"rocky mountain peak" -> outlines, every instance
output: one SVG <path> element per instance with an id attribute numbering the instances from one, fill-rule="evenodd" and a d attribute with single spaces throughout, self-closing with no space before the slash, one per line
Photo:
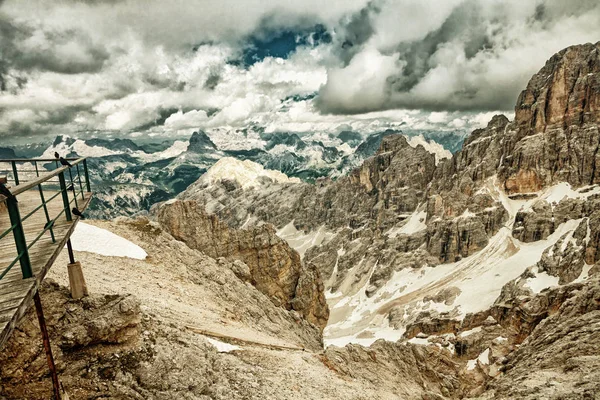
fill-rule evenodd
<path id="1" fill-rule="evenodd" d="M 502 162 L 499 166 L 499 174 L 508 193 L 525 193 L 534 192 L 558 182 L 567 182 L 575 187 L 600 183 L 600 170 L 597 166 L 600 162 L 600 137 L 598 124 L 600 120 L 600 41 L 599 43 L 572 46 L 554 55 L 538 73 L 533 76 L 526 88 L 520 95 L 517 103 L 515 120 L 508 129 L 510 133 L 502 148 Z"/>
<path id="2" fill-rule="evenodd" d="M 208 135 L 203 131 L 193 132 L 193 133 L 190 139 L 189 145 L 187 151 L 196 153 L 200 153 L 206 151 L 207 149 L 216 150 L 217 148 Z"/>
<path id="3" fill-rule="evenodd" d="M 526 88 L 519 96 L 515 109 L 515 122 L 524 134 L 536 134 L 555 127 L 565 128 L 571 126 L 581 126 L 586 123 L 596 123 L 600 121 L 600 42 L 593 44 L 589 43 L 570 47 L 563 50 L 551 57 L 540 71 L 533 76 Z"/>

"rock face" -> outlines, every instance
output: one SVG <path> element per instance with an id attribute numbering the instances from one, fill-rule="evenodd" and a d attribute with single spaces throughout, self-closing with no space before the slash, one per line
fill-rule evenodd
<path id="1" fill-rule="evenodd" d="M 256 288 L 269 296 L 276 305 L 297 311 L 310 322 L 323 329 L 327 322 L 329 313 L 324 294 L 324 287 L 318 271 L 311 264 L 303 266 L 298 253 L 277 236 L 272 226 L 264 225 L 247 230 L 241 229 L 231 229 L 216 216 L 207 214 L 202 206 L 193 201 L 177 201 L 170 204 L 165 204 L 157 210 L 158 221 L 173 237 L 186 243 L 189 247 L 199 250 L 213 258 L 223 257 L 230 260 L 239 260 L 249 267 L 249 279 Z"/>
<path id="2" fill-rule="evenodd" d="M 41 292 L 52 349 L 61 384 L 70 400 L 82 400 L 94 398 L 167 400 L 177 398 L 195 400 L 265 399 L 282 400 L 298 397 L 311 400 L 335 397 L 356 400 L 371 398 L 389 398 L 394 395 L 391 390 L 378 387 L 363 378 L 349 382 L 346 375 L 333 372 L 317 355 L 307 351 L 274 350 L 258 346 L 219 344 L 236 349 L 230 352 L 219 349 L 204 336 L 190 331 L 183 326 L 165 321 L 159 315 L 146 313 L 147 305 L 128 295 L 95 295 L 79 301 L 70 299 L 68 289 L 47 281 L 42 287 Z M 0 354 L 0 399 L 47 399 L 51 397 L 52 389 L 35 310 L 30 309 Z M 195 275 L 204 286 L 212 281 L 210 277 Z M 279 322 L 276 317 L 268 322 L 275 327 Z M 359 372 L 362 364 L 358 364 L 352 369 Z M 164 285 L 179 283 L 163 281 Z M 279 325 L 279 329 L 288 329 L 283 325 Z M 255 323 L 260 322 L 254 314 Z"/>
<path id="3" fill-rule="evenodd" d="M 520 95 L 515 108 L 515 120 L 511 127 L 512 133 L 507 145 L 507 156 L 503 161 L 501 175 L 505 180 L 505 188 L 512 193 L 520 193 L 534 191 L 555 182 L 565 181 L 576 187 L 600 183 L 600 172 L 597 167 L 600 160 L 599 148 L 600 138 L 598 125 L 600 121 L 600 43 L 569 47 L 553 56 L 540 71 L 530 81 L 527 87 Z"/>
<path id="4" fill-rule="evenodd" d="M 375 156 L 366 160 L 362 166 L 353 171 L 350 175 L 350 186 L 361 185 L 367 193 L 375 195 L 379 214 L 376 219 L 379 226 L 391 225 L 389 220 L 395 215 L 414 211 L 418 205 L 423 199 L 428 185 L 432 178 L 435 167 L 435 156 L 427 151 L 421 146 L 414 148 L 407 143 L 406 138 L 400 135 L 391 135 L 383 138 L 381 145 Z M 338 183 L 338 188 L 342 189 Z"/>
<path id="5" fill-rule="evenodd" d="M 599 382 L 600 360 L 597 344 L 600 339 L 600 330 L 597 326 L 600 322 L 600 288 L 599 281 L 595 280 L 586 285 L 579 284 L 552 291 L 536 302 L 538 310 L 546 314 L 535 327 L 525 341 L 517 349 L 506 356 L 503 369 L 504 374 L 489 383 L 490 387 L 484 398 L 504 399 L 579 398 L 592 398 L 600 392 Z M 560 303 L 552 302 L 552 298 L 561 298 Z"/>
<path id="6" fill-rule="evenodd" d="M 79 301 L 70 300 L 68 289 L 59 287 L 55 282 L 45 282 L 41 295 L 44 299 L 45 312 L 53 345 L 53 352 L 59 372 L 69 368 L 79 368 L 84 361 L 72 361 L 72 365 L 64 362 L 68 355 L 82 348 L 106 347 L 122 345 L 133 342 L 140 335 L 142 320 L 139 301 L 132 296 L 112 295 L 87 297 Z M 0 394 L 12 398 L 47 398 L 50 388 L 49 383 L 40 386 L 37 382 L 47 370 L 47 366 L 41 342 L 38 323 L 35 312 L 31 309 L 0 354 L 0 380 L 2 388 Z M 23 383 L 30 383 L 30 387 L 21 393 Z M 114 373 L 114 369 L 107 366 L 104 373 Z M 28 346 L 34 342 L 36 346 Z"/>

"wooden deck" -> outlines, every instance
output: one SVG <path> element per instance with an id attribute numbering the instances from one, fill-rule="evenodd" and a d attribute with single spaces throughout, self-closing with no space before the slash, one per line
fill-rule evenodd
<path id="1" fill-rule="evenodd" d="M 79 219 L 73 215 L 73 221 L 68 221 L 63 213 L 56 221 L 53 230 L 55 242 L 52 241 L 50 231 L 46 231 L 42 236 L 29 250 L 29 254 L 34 277 L 23 279 L 20 265 L 18 261 L 0 281 L 0 348 L 4 345 L 19 320 L 25 313 L 31 303 L 33 297 L 47 273 L 70 237 Z M 43 231 L 47 222 L 45 210 L 41 208 L 23 222 L 24 233 L 28 246 Z M 22 219 L 41 204 L 40 194 L 37 187 L 33 187 L 17 195 L 20 214 Z M 0 240 L 0 274 L 14 261 L 17 256 L 15 241 L 12 232 Z M 56 218 L 64 209 L 62 195 L 58 196 L 47 204 L 50 219 Z M 77 192 L 77 208 L 82 211 L 86 209 L 92 196 L 89 191 L 82 194 Z M 5 231 L 11 226 L 9 216 L 6 208 L 0 208 L 0 233 Z M 44 196 L 47 201 L 58 192 L 58 189 L 44 189 Z M 73 192 L 69 192 L 69 199 L 73 200 Z M 74 202 L 71 207 L 75 206 Z"/>

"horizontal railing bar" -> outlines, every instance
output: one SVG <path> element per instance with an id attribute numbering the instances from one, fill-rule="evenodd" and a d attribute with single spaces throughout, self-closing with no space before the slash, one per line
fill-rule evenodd
<path id="1" fill-rule="evenodd" d="M 21 222 L 23 222 L 44 206 L 44 204 L 47 204 L 63 192 L 60 190 L 50 198 L 41 204 L 32 211 L 26 215 L 27 216 L 21 218 Z"/>
<path id="2" fill-rule="evenodd" d="M 20 169 L 19 167 L 18 171 L 19 173 L 22 172 L 30 172 L 34 173 L 40 171 L 39 170 L 37 171 L 34 169 Z M 43 170 L 41 171 L 39 172 L 49 171 L 47 170 Z M 0 162 L 2 162 L 1 159 Z M 3 172 L 5 171 L 0 171 Z"/>
<path id="3" fill-rule="evenodd" d="M 68 166 L 64 166 L 51 171 L 43 176 L 26 184 L 18 185 L 11 189 L 11 193 L 15 196 L 28 190 L 48 180 L 53 177 L 58 175 L 63 172 L 68 170 L 69 168 Z M 86 158 L 80 158 L 73 162 L 72 166 L 76 165 L 82 162 Z"/>
<path id="4" fill-rule="evenodd" d="M 1 234 L 0 235 L 0 240 L 2 239 L 11 232 L 17 227 L 17 224 L 14 224 L 7 230 Z"/>
<path id="5" fill-rule="evenodd" d="M 54 162 L 59 161 L 55 158 L 30 158 L 32 159 L 24 158 L 4 159 L 0 158 L 0 162 Z M 80 158 L 74 157 L 63 157 L 65 160 L 72 161 L 78 160 Z"/>
<path id="6" fill-rule="evenodd" d="M 54 224 L 59 217 L 65 212 L 64 207 L 59 214 L 52 220 L 46 226 L 43 230 L 27 247 L 28 250 L 43 236 L 45 232 L 49 230 Z"/>

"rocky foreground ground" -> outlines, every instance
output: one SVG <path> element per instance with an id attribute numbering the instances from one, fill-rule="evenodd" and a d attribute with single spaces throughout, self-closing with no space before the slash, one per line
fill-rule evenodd
<path id="1" fill-rule="evenodd" d="M 128 238 L 145 249 L 149 255 L 144 261 L 78 252 L 77 257 L 84 264 L 91 297 L 73 301 L 64 285 L 67 281 L 64 255 L 41 291 L 61 381 L 71 399 L 111 398 L 264 399 L 421 399 L 460 398 L 593 398 L 600 390 L 600 358 L 597 344 L 600 340 L 600 283 L 597 279 L 563 286 L 491 311 L 471 322 L 474 328 L 453 334 L 432 334 L 420 344 L 379 341 L 368 347 L 352 345 L 322 349 L 320 329 L 303 321 L 297 312 L 278 307 L 260 291 L 240 277 L 240 266 L 221 259 L 216 261 L 174 239 L 155 224 L 143 219 L 134 221 L 100 222 L 95 223 Z M 8 399 L 45 399 L 50 395 L 50 383 L 35 314 L 30 311 L 0 356 L 1 395 Z M 236 350 L 221 353 L 199 330 L 222 334 L 221 340 L 237 346 Z M 471 363 L 487 351 L 488 361 Z"/>

